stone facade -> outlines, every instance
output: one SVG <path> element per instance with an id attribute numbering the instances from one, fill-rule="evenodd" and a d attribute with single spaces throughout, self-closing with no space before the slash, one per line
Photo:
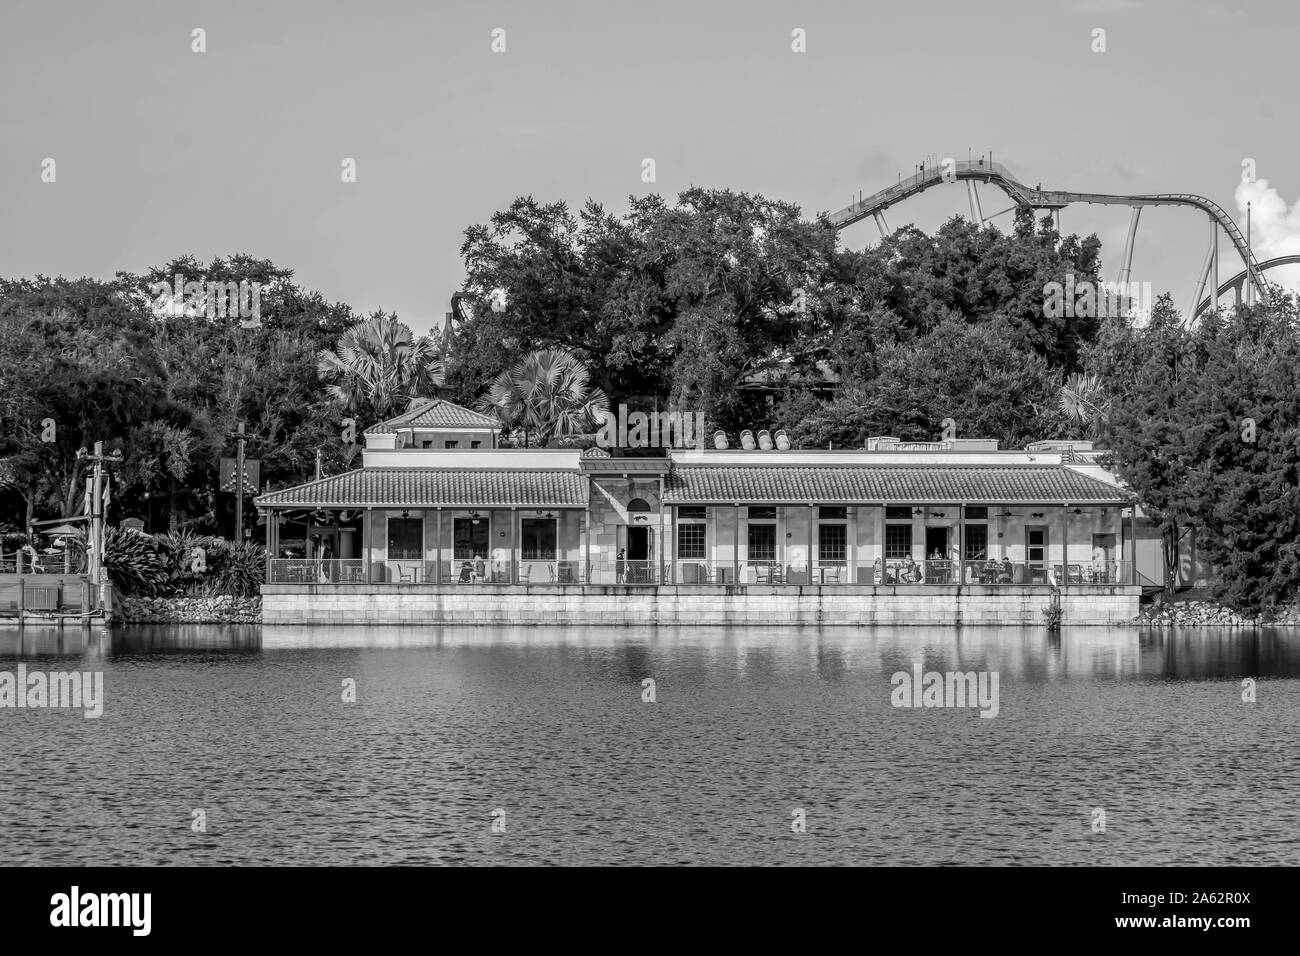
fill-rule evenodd
<path id="1" fill-rule="evenodd" d="M 268 585 L 263 588 L 263 624 L 358 624 L 553 625 L 557 624 L 631 626 L 785 625 L 1042 625 L 1052 591 L 1039 587 L 838 586 L 834 587 L 715 586 L 646 588 L 611 586 L 569 587 L 518 587 L 487 585 L 473 587 L 399 585 L 375 586 Z M 1128 586 L 1099 586 L 1062 593 L 1063 625 L 1119 625 L 1137 618 L 1140 588 Z"/>

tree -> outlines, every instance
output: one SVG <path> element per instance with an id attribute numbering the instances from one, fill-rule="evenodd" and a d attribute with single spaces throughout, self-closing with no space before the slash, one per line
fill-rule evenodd
<path id="1" fill-rule="evenodd" d="M 1189 528 L 1197 530 L 1198 545 L 1216 571 L 1216 597 L 1239 610 L 1265 614 L 1300 595 L 1300 324 L 1293 298 L 1207 317 L 1192 331 L 1180 325 L 1167 297 L 1160 298 L 1149 326 L 1114 335 L 1091 356 L 1111 373 L 1113 400 L 1103 431 L 1114 470 L 1138 495 L 1144 511 L 1160 528 L 1164 542 L 1167 581 L 1172 588 L 1180 558 L 1179 544 Z"/>
<path id="2" fill-rule="evenodd" d="M 393 315 L 377 312 L 346 330 L 332 350 L 322 349 L 318 355 L 318 370 L 329 395 L 349 413 L 366 421 L 381 421 L 403 411 L 417 399 L 433 396 L 444 377 L 437 341 L 427 336 L 415 337 L 410 328 Z"/>
<path id="3" fill-rule="evenodd" d="M 604 390 L 590 386 L 588 367 L 568 350 L 550 349 L 531 353 L 512 368 L 498 375 L 479 405 L 482 410 L 495 413 L 506 427 L 523 429 L 523 445 L 528 446 L 531 437 L 539 445 L 545 445 L 553 438 L 582 434 L 598 426 L 603 420 L 609 406 Z"/>

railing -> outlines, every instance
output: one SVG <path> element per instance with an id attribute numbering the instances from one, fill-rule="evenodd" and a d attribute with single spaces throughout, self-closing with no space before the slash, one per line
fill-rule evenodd
<path id="1" fill-rule="evenodd" d="M 878 586 L 1031 586 L 1084 587 L 1132 583 L 1132 563 L 1127 561 L 1077 562 L 1038 562 L 929 560 L 821 561 L 783 564 L 769 561 L 711 561 L 704 559 L 679 559 L 663 565 L 664 585 L 840 586 L 855 585 Z M 364 558 L 330 559 L 292 559 L 269 560 L 268 581 L 272 584 L 359 585 L 439 584 L 444 585 L 577 585 L 653 586 L 660 583 L 661 568 L 657 561 L 615 560 L 593 565 L 586 575 L 581 560 L 531 560 L 448 559 L 440 562 L 420 559 L 373 560 L 368 569 Z"/>
<path id="2" fill-rule="evenodd" d="M 372 561 L 368 567 L 364 558 L 329 559 L 295 559 L 273 559 L 268 562 L 268 584 L 364 585 L 439 584 L 455 585 L 509 584 L 513 583 L 533 585 L 583 583 L 580 560 L 525 560 L 453 559 L 440 561 L 395 558 Z"/>
<path id="3" fill-rule="evenodd" d="M 86 557 L 84 553 L 75 550 L 66 554 L 62 551 L 48 552 L 37 552 L 34 556 L 29 552 L 22 551 L 12 552 L 0 551 L 0 573 L 23 574 L 47 573 L 52 574 L 81 574 L 85 572 Z"/>

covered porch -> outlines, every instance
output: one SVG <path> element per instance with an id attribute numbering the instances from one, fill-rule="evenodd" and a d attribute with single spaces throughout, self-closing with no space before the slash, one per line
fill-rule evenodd
<path id="1" fill-rule="evenodd" d="M 586 536 L 586 484 L 576 473 L 557 471 L 458 470 L 367 468 L 261 496 L 256 504 L 266 517 L 268 560 L 266 584 L 359 586 L 422 585 L 450 586 L 570 584 L 583 581 L 581 557 Z"/>

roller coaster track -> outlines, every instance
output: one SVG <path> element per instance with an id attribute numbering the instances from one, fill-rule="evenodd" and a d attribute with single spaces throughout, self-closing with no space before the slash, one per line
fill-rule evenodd
<path id="1" fill-rule="evenodd" d="M 1248 273 L 1244 270 L 1220 285 L 1213 301 L 1217 302 L 1219 298 L 1231 290 L 1235 293 L 1236 300 L 1240 302 L 1242 293 Z M 1289 265 L 1300 265 L 1300 255 L 1286 255 L 1267 260 L 1257 264 L 1257 269 L 1261 273 L 1277 267 Z M 1199 315 L 1210 308 L 1212 298 L 1208 296 L 1201 300 L 1196 309 L 1194 315 Z"/>
<path id="2" fill-rule="evenodd" d="M 1265 287 L 1259 274 L 1261 270 L 1240 230 L 1224 209 L 1208 198 L 1188 193 L 1125 195 L 1048 190 L 1027 186 L 1001 164 L 981 161 L 956 161 L 947 167 L 933 166 L 861 200 L 829 216 L 832 226 L 840 230 L 870 217 L 876 218 L 878 226 L 883 223 L 882 213 L 891 206 L 935 186 L 949 185 L 958 180 L 981 182 L 999 187 L 1017 206 L 1026 206 L 1037 209 L 1058 209 L 1073 203 L 1121 205 L 1137 209 L 1147 206 L 1192 206 L 1208 214 L 1229 238 L 1245 266 L 1245 273 L 1261 300 L 1265 294 Z M 1130 231 L 1130 242 L 1136 225 Z"/>

